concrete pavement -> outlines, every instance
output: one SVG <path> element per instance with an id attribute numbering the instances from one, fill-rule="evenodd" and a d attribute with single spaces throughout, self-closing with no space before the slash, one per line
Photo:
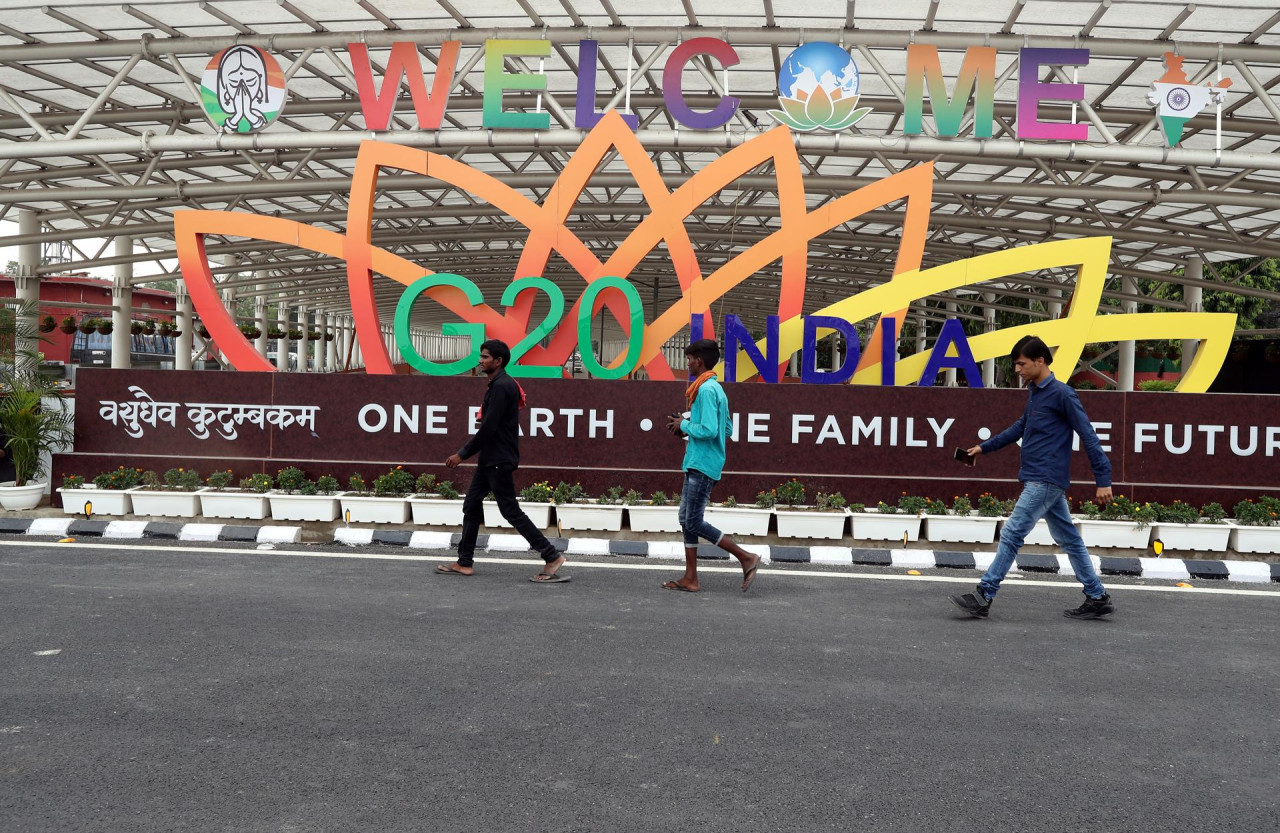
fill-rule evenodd
<path id="1" fill-rule="evenodd" d="M 1257 585 L 1212 585 L 1256 594 L 1154 592 L 1111 580 L 1120 611 L 1112 622 L 1071 622 L 1059 614 L 1082 597 L 1072 581 L 1055 577 L 1005 587 L 988 621 L 957 619 L 945 596 L 966 586 L 938 577 L 901 581 L 901 571 L 865 571 L 891 580 L 771 567 L 744 597 L 733 572 L 706 570 L 702 595 L 659 590 L 675 567 L 626 560 L 570 565 L 573 583 L 533 586 L 533 560 L 481 560 L 475 579 L 430 576 L 433 562 L 342 550 L 316 557 L 146 542 L 120 550 L 70 544 L 55 548 L 7 542 L 0 550 L 0 831 L 622 831 L 875 830 L 879 831 L 1262 830 L 1274 825 L 1280 658 L 1273 641 L 1280 595 Z"/>

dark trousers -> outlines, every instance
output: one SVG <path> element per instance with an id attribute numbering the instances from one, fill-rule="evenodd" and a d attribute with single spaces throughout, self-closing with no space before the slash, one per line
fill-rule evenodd
<path id="1" fill-rule="evenodd" d="M 491 491 L 494 495 L 498 508 L 503 517 L 529 542 L 530 548 L 538 552 L 548 564 L 559 557 L 554 547 L 522 510 L 517 502 L 513 476 L 514 467 L 507 465 L 477 467 L 464 500 L 462 533 L 458 546 L 458 565 L 473 567 L 474 551 L 479 530 L 484 520 L 483 501 Z"/>

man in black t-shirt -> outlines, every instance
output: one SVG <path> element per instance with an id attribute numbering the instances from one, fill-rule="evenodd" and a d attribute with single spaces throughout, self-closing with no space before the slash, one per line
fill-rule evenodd
<path id="1" fill-rule="evenodd" d="M 470 576 L 474 574 L 473 559 L 479 529 L 483 522 L 483 500 L 491 491 L 503 517 L 523 536 L 546 563 L 545 568 L 530 580 L 539 583 L 558 583 L 568 581 L 570 577 L 557 574 L 567 559 L 561 555 L 521 509 L 516 499 L 513 473 L 519 464 L 519 433 L 518 412 L 524 405 L 524 394 L 518 383 L 504 370 L 510 360 L 510 348 L 501 340 L 490 340 L 481 345 L 479 368 L 489 379 L 477 431 L 463 447 L 444 462 L 447 467 L 455 468 L 464 460 L 478 453 L 477 468 L 469 487 L 463 505 L 464 517 L 456 564 L 439 565 L 437 573 Z"/>

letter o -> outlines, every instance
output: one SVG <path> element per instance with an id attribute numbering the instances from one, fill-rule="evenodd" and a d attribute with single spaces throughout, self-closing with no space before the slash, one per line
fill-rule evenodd
<path id="1" fill-rule="evenodd" d="M 358 419 L 361 428 L 368 433 L 376 433 L 382 431 L 388 423 L 388 416 L 386 410 L 381 406 L 375 403 L 365 405 L 359 412 Z M 378 417 L 378 421 L 376 425 L 371 426 L 368 422 L 366 416 L 371 412 L 375 412 Z"/>

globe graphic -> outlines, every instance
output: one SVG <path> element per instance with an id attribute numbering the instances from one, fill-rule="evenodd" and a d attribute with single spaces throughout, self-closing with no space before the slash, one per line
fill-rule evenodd
<path id="1" fill-rule="evenodd" d="M 841 98 L 847 98 L 858 93 L 859 85 L 859 74 L 856 64 L 848 52 L 835 44 L 823 42 L 815 42 L 802 45 L 791 52 L 782 65 L 779 75 L 779 93 L 781 97 L 797 99 L 802 91 L 807 96 L 820 86 L 830 95 L 838 88 L 842 91 Z"/>

